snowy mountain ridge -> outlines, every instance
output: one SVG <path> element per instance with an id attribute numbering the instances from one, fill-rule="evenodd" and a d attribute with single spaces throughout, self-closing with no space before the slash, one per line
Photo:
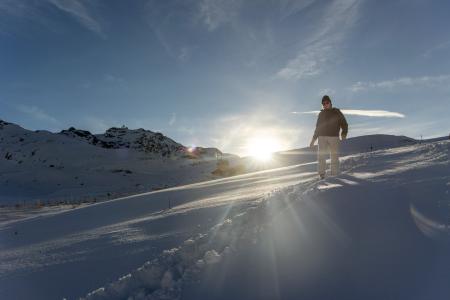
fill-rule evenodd
<path id="1" fill-rule="evenodd" d="M 0 121 L 0 203 L 12 203 L 38 199 L 63 201 L 97 197 L 110 197 L 117 192 L 127 193 L 160 188 L 207 178 L 215 167 L 216 156 L 223 154 L 219 149 L 198 147 L 194 151 L 159 133 L 141 129 L 131 130 L 127 128 L 110 128 L 103 134 L 94 135 L 88 131 L 77 129 L 72 127 L 59 133 L 53 133 L 46 131 L 30 131 L 10 122 Z"/>
<path id="2" fill-rule="evenodd" d="M 7 130 L 11 138 L 20 137 L 18 142 L 26 142 L 26 139 L 32 139 L 34 143 L 38 141 L 39 134 L 46 133 L 47 141 L 64 141 L 64 139 L 60 139 L 56 136 L 64 136 L 77 141 L 83 141 L 93 145 L 108 149 L 131 149 L 163 157 L 184 156 L 188 151 L 189 147 L 183 145 L 158 132 L 155 132 L 141 128 L 137 129 L 129 129 L 125 126 L 121 127 L 112 127 L 108 129 L 102 134 L 93 134 L 89 131 L 78 129 L 71 127 L 58 133 L 51 133 L 45 130 L 29 131 L 13 123 L 7 122 L 0 120 L 0 130 Z M 218 148 L 209 148 L 197 147 L 200 149 L 210 149 L 207 151 L 199 151 L 203 154 L 223 154 Z M 7 134 L 2 134 L 1 138 L 3 143 L 14 142 L 8 140 Z M 50 136 L 54 136 L 53 140 L 48 138 Z"/>
<path id="3" fill-rule="evenodd" d="M 158 132 L 154 132 L 140 128 L 140 129 L 131 130 L 126 127 L 119 128 L 115 127 L 110 128 L 103 134 L 94 135 L 88 131 L 76 129 L 71 127 L 67 130 L 63 130 L 59 133 L 67 136 L 81 140 L 87 141 L 90 144 L 110 149 L 132 149 L 149 153 L 158 154 L 163 157 L 167 157 L 177 155 L 185 155 L 187 147 L 184 146 L 178 143 Z"/>

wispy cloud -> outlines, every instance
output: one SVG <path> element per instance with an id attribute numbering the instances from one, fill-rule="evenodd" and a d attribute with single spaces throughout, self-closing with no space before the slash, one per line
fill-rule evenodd
<path id="1" fill-rule="evenodd" d="M 37 6 L 35 1 L 28 1 L 8 0 L 0 0 L 0 15 L 7 16 L 11 16 L 25 18 L 34 18 L 38 15 Z"/>
<path id="2" fill-rule="evenodd" d="M 14 22 L 10 23 L 11 20 L 14 19 L 38 21 L 44 24 L 48 22 L 41 17 L 41 13 L 38 8 L 35 2 L 31 1 L 4 0 L 3 0 L 0 0 L 0 33 L 9 35 L 10 34 L 18 31 L 18 29 Z"/>
<path id="3" fill-rule="evenodd" d="M 189 60 L 195 52 L 194 51 L 198 46 L 192 38 L 192 27 L 194 23 L 199 21 L 198 1 L 194 2 L 198 4 L 195 7 L 190 1 L 185 1 L 163 2 L 156 0 L 149 0 L 145 7 L 145 12 L 147 16 L 146 20 L 153 34 L 168 56 L 180 62 L 185 62 Z M 174 5 L 176 8 L 177 13 L 174 13 Z M 203 20 L 201 25 L 203 28 Z"/>
<path id="4" fill-rule="evenodd" d="M 296 14 L 307 8 L 317 1 L 318 0 L 280 0 L 280 15 L 281 19 L 284 19 Z"/>
<path id="5" fill-rule="evenodd" d="M 84 0 L 56 0 L 34 1 L 2 0 L 0 4 L 0 30 L 6 31 L 1 27 L 6 27 L 2 19 L 6 16 L 9 16 L 17 18 L 33 20 L 40 23 L 47 24 L 49 27 L 48 20 L 48 16 L 44 10 L 48 8 L 48 4 L 57 9 L 69 15 L 77 20 L 79 24 L 103 38 L 107 38 L 100 24 L 93 16 L 85 4 L 88 1 Z"/>
<path id="6" fill-rule="evenodd" d="M 450 48 L 450 40 L 443 42 L 429 49 L 425 52 L 423 53 L 423 57 L 425 58 L 429 58 L 436 52 L 447 50 Z"/>
<path id="7" fill-rule="evenodd" d="M 354 110 L 344 109 L 342 110 L 341 110 L 344 114 L 351 115 L 365 116 L 372 117 L 380 117 L 399 118 L 405 118 L 405 115 L 401 113 L 381 110 Z"/>
<path id="8" fill-rule="evenodd" d="M 358 92 L 363 91 L 374 89 L 392 89 L 400 87 L 434 87 L 442 85 L 446 85 L 450 84 L 450 75 L 441 75 L 439 76 L 432 76 L 414 77 L 404 77 L 397 79 L 383 81 L 377 82 L 358 82 L 352 85 L 349 89 L 354 92 Z"/>
<path id="9" fill-rule="evenodd" d="M 182 46 L 179 51 L 177 58 L 179 61 L 184 62 L 188 61 L 191 57 L 193 53 L 193 50 L 197 47 Z"/>
<path id="10" fill-rule="evenodd" d="M 196 132 L 196 130 L 192 127 L 185 126 L 181 126 L 177 128 L 177 131 L 188 135 L 194 135 Z"/>
<path id="11" fill-rule="evenodd" d="M 327 6 L 323 15 L 318 22 L 318 29 L 307 42 L 305 47 L 300 50 L 295 58 L 291 59 L 287 64 L 276 73 L 277 78 L 292 80 L 297 80 L 305 78 L 317 76 L 323 72 L 325 68 L 335 56 L 340 45 L 346 38 L 350 29 L 352 28 L 358 18 L 359 6 L 362 1 L 356 0 L 334 0 L 331 4 Z"/>
<path id="12" fill-rule="evenodd" d="M 80 121 L 79 126 L 83 127 L 81 128 L 87 130 L 88 130 L 93 133 L 102 133 L 106 131 L 106 130 L 112 126 L 110 125 L 115 123 L 107 121 L 95 116 L 84 116 Z"/>
<path id="13" fill-rule="evenodd" d="M 0 3 L 0 13 L 10 15 L 23 15 L 24 10 L 28 10 L 28 6 L 15 0 L 2 0 Z"/>
<path id="14" fill-rule="evenodd" d="M 171 117 L 169 121 L 169 125 L 172 126 L 176 123 L 177 119 L 177 115 L 176 113 L 172 113 Z"/>
<path id="15" fill-rule="evenodd" d="M 172 49 L 165 36 L 162 32 L 160 28 L 155 25 L 154 25 L 152 29 L 157 39 L 169 55 L 169 56 L 174 57 L 175 55 L 173 50 Z"/>
<path id="16" fill-rule="evenodd" d="M 127 82 L 126 81 L 124 78 L 111 74 L 110 75 L 109 73 L 104 75 L 104 81 L 110 83 L 114 84 L 123 85 Z"/>
<path id="17" fill-rule="evenodd" d="M 336 91 L 332 89 L 328 88 L 324 88 L 326 89 L 323 89 L 318 92 L 318 96 L 330 95 L 329 96 L 335 95 Z"/>
<path id="18" fill-rule="evenodd" d="M 209 31 L 214 31 L 220 26 L 226 24 L 231 23 L 235 21 L 239 14 L 239 9 L 242 3 L 242 0 L 203 0 L 200 2 L 199 11 L 200 17 L 205 25 Z"/>
<path id="19" fill-rule="evenodd" d="M 379 117 L 398 118 L 405 118 L 405 115 L 401 113 L 381 110 L 359 110 L 345 109 L 341 109 L 341 112 L 346 115 L 368 116 L 369 117 Z M 319 111 L 308 111 L 304 112 L 291 112 L 294 114 L 317 114 L 321 112 Z"/>
<path id="20" fill-rule="evenodd" d="M 100 23 L 96 20 L 94 18 L 81 0 L 48 0 L 49 4 L 50 3 L 60 10 L 67 13 L 73 17 L 83 26 L 89 30 L 95 33 L 103 38 L 106 38 L 106 36 L 102 29 Z"/>
<path id="21" fill-rule="evenodd" d="M 19 111 L 26 114 L 35 119 L 41 121 L 43 121 L 54 124 L 59 124 L 59 121 L 55 118 L 51 116 L 39 107 L 31 105 L 25 105 L 21 104 L 16 107 L 18 111 Z"/>

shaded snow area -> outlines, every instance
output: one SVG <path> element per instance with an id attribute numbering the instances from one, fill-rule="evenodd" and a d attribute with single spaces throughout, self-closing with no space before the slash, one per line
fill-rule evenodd
<path id="1" fill-rule="evenodd" d="M 0 299 L 74 299 L 80 297 L 87 299 L 450 299 L 450 177 L 449 140 L 345 156 L 341 160 L 342 175 L 318 181 L 314 162 L 259 172 L 118 199 L 58 214 L 12 223 L 0 228 Z"/>

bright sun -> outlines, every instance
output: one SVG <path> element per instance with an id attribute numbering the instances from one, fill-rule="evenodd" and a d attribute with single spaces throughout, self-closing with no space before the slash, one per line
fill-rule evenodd
<path id="1" fill-rule="evenodd" d="M 263 161 L 267 161 L 271 159 L 274 152 L 279 151 L 281 147 L 280 142 L 276 139 L 272 137 L 265 137 L 262 136 L 250 138 L 247 142 L 246 146 L 247 154 L 253 157 L 258 160 Z"/>

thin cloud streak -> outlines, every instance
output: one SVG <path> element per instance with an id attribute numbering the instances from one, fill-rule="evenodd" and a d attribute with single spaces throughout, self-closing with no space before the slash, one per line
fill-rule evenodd
<path id="1" fill-rule="evenodd" d="M 45 111 L 40 108 L 36 106 L 23 105 L 21 104 L 16 107 L 18 111 L 19 111 L 28 115 L 40 121 L 43 121 L 55 124 L 59 124 L 59 121 L 45 112 Z"/>
<path id="2" fill-rule="evenodd" d="M 309 7 L 315 2 L 318 0 L 305 0 L 301 1 L 295 0 L 281 0 L 280 3 L 281 7 L 280 8 L 281 21 L 291 16 L 296 14 Z"/>
<path id="3" fill-rule="evenodd" d="M 332 89 L 326 88 L 321 90 L 320 90 L 318 94 L 317 95 L 319 96 L 328 95 L 330 96 L 336 94 L 336 91 Z"/>
<path id="4" fill-rule="evenodd" d="M 378 117 L 397 118 L 405 118 L 405 115 L 397 112 L 392 112 L 381 110 L 361 110 L 341 109 L 342 114 L 351 115 L 363 116 L 374 117 Z M 319 111 L 296 112 L 294 110 L 293 114 L 318 114 L 321 112 Z"/>
<path id="5" fill-rule="evenodd" d="M 18 16 L 22 16 L 27 12 L 29 11 L 28 6 L 22 4 L 15 0 L 3 0 L 0 4 L 0 14 L 13 15 Z"/>
<path id="6" fill-rule="evenodd" d="M 192 41 L 194 40 L 188 38 L 192 32 L 192 26 L 198 22 L 200 22 L 203 29 L 203 21 L 197 6 L 193 8 L 187 4 L 187 2 L 180 6 L 180 12 L 175 19 L 167 6 L 159 6 L 160 2 L 156 0 L 154 1 L 149 1 L 145 7 L 146 21 L 150 28 L 155 38 L 169 57 L 181 63 L 187 62 L 195 54 L 194 50 L 199 47 Z M 185 24 L 191 24 L 188 26 Z"/>
<path id="7" fill-rule="evenodd" d="M 397 79 L 389 80 L 378 82 L 358 82 L 353 85 L 349 88 L 352 92 L 357 92 L 370 90 L 377 89 L 392 89 L 400 87 L 434 87 L 442 85 L 446 85 L 450 84 L 450 75 L 441 75 L 439 76 L 434 76 L 410 77 L 404 77 Z"/>
<path id="8" fill-rule="evenodd" d="M 239 9 L 242 3 L 242 0 L 202 0 L 200 4 L 200 16 L 208 30 L 209 31 L 213 31 L 225 24 L 234 22 L 239 14 Z"/>
<path id="9" fill-rule="evenodd" d="M 103 38 L 107 38 L 103 31 L 100 25 L 90 14 L 88 10 L 83 3 L 79 0 L 48 0 L 50 3 L 60 10 L 71 15 L 73 17 L 83 26 L 89 30 L 95 33 Z"/>
<path id="10" fill-rule="evenodd" d="M 392 112 L 381 110 L 347 110 L 343 109 L 345 110 L 341 110 L 344 114 L 351 115 L 365 116 L 374 117 L 388 117 L 393 118 L 391 117 L 400 118 L 405 118 L 405 115 L 397 112 Z"/>
<path id="11" fill-rule="evenodd" d="M 0 34 L 10 35 L 18 33 L 24 34 L 23 33 L 18 26 L 15 26 L 15 22 L 10 22 L 15 19 L 25 21 L 34 21 L 39 23 L 42 25 L 50 26 L 47 19 L 42 16 L 42 12 L 40 11 L 38 3 L 33 1 L 2 0 L 0 0 Z"/>
<path id="12" fill-rule="evenodd" d="M 352 28 L 359 16 L 359 6 L 361 1 L 357 0 L 335 0 L 327 7 L 323 16 L 319 21 L 319 29 L 306 44 L 307 46 L 300 50 L 297 56 L 289 61 L 286 65 L 276 73 L 275 77 L 288 80 L 298 80 L 306 78 L 314 77 L 322 73 L 330 61 L 336 54 L 338 48 L 346 38 L 350 29 Z"/>
<path id="13" fill-rule="evenodd" d="M 441 43 L 426 51 L 423 55 L 423 57 L 428 59 L 428 58 L 432 57 L 432 56 L 435 52 L 444 51 L 450 48 L 450 40 L 447 41 L 442 43 Z"/>
<path id="14" fill-rule="evenodd" d="M 176 113 L 172 113 L 171 117 L 169 121 L 169 125 L 172 126 L 176 123 L 177 119 L 177 115 Z"/>
<path id="15" fill-rule="evenodd" d="M 104 75 L 104 81 L 108 83 L 121 85 L 125 85 L 126 84 L 126 80 L 124 78 L 111 74 L 108 73 Z"/>
<path id="16" fill-rule="evenodd" d="M 93 133 L 104 133 L 108 128 L 112 127 L 111 124 L 115 124 L 114 123 L 110 121 L 106 121 L 98 117 L 94 116 L 86 116 L 81 119 L 79 126 L 86 129 Z"/>

